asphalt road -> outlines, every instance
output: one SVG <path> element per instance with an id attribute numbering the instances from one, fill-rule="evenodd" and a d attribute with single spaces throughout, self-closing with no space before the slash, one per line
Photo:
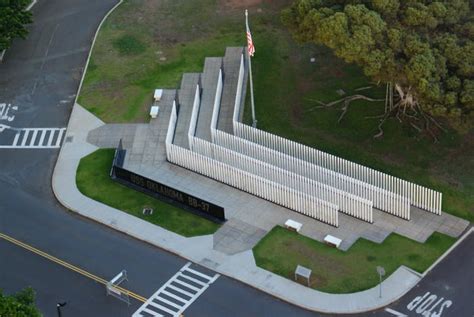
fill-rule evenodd
<path id="1" fill-rule="evenodd" d="M 66 210 L 57 203 L 51 190 L 51 178 L 58 150 L 0 149 L 0 233 L 6 234 L 105 279 L 109 279 L 125 268 L 128 272 L 129 280 L 125 286 L 133 292 L 146 297 L 151 295 L 187 262 L 183 259 L 78 216 Z M 93 35 L 102 17 L 115 4 L 116 0 L 40 0 L 34 8 L 34 23 L 27 41 L 18 40 L 6 54 L 4 63 L 0 65 L 0 107 L 3 102 L 13 107 L 5 118 L 0 118 L 0 123 L 16 128 L 36 128 L 40 127 L 61 128 L 66 126 Z M 64 300 L 69 303 L 63 310 L 63 316 L 128 316 L 139 303 L 135 302 L 129 307 L 113 298 L 107 297 L 103 286 L 85 277 L 8 242 L 0 239 L 0 287 L 8 294 L 31 284 L 37 291 L 37 305 L 46 316 L 54 316 L 56 303 Z M 303 316 L 316 315 L 283 302 L 231 279 L 220 277 L 186 311 L 186 316 Z M 455 267 L 466 266 L 463 272 L 442 267 L 438 276 L 429 275 L 426 283 L 433 282 L 415 289 L 393 307 L 402 309 L 412 298 L 429 291 L 453 301 L 447 312 L 470 305 L 469 296 L 472 290 L 472 267 L 472 243 L 463 254 L 471 254 L 471 263 L 464 258 Z M 0 145 L 9 143 L 14 135 L 9 128 L 0 133 Z M 443 288 L 446 284 L 455 289 L 459 287 L 457 283 L 462 286 L 460 292 L 451 295 Z M 461 315 L 442 315 L 447 316 L 472 316 L 462 314 L 469 310 L 461 310 Z M 452 261 L 458 261 L 458 256 L 451 256 Z M 381 310 L 375 314 L 386 314 Z"/>
<path id="2" fill-rule="evenodd" d="M 396 311 L 400 316 L 427 317 L 474 317 L 474 233 L 472 233 L 464 240 L 445 258 L 430 272 L 410 291 L 398 301 L 381 310 L 372 313 L 371 315 L 388 317 L 391 316 L 397 316 Z"/>

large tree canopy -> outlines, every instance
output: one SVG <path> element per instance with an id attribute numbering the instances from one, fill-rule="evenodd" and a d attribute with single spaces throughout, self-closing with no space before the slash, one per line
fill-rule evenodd
<path id="1" fill-rule="evenodd" d="M 0 316 L 19 317 L 42 317 L 39 311 L 34 305 L 35 292 L 31 288 L 27 288 L 15 294 L 10 296 L 4 296 L 0 290 Z"/>
<path id="2" fill-rule="evenodd" d="M 458 126 L 470 127 L 474 126 L 474 17 L 470 0 L 447 0 L 443 1 L 423 0 L 297 0 L 292 6 L 283 12 L 282 19 L 298 41 L 319 43 L 331 48 L 337 56 L 348 62 L 360 65 L 365 73 L 377 82 L 391 83 L 398 99 L 397 105 L 405 111 L 415 107 L 427 114 L 446 117 Z"/>
<path id="3" fill-rule="evenodd" d="M 30 11 L 25 11 L 26 7 L 30 2 L 30 0 L 0 0 L 0 52 L 5 49 L 9 48 L 14 38 L 25 38 L 28 32 L 25 25 L 32 22 L 32 15 Z"/>

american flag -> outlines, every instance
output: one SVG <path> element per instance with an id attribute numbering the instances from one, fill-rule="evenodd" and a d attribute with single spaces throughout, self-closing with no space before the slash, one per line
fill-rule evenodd
<path id="1" fill-rule="evenodd" d="M 248 52 L 249 56 L 253 57 L 255 52 L 255 46 L 254 46 L 250 30 L 248 22 L 248 12 L 249 11 L 245 10 L 246 22 L 247 44 Z"/>

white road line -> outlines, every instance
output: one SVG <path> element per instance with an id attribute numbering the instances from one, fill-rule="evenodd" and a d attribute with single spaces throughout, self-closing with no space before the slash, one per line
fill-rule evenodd
<path id="1" fill-rule="evenodd" d="M 179 301 L 183 303 L 183 306 L 187 300 L 185 300 L 185 299 L 174 294 L 165 290 L 163 290 L 162 289 L 161 294 L 163 294 L 169 297 L 174 298 L 174 299 Z"/>
<path id="2" fill-rule="evenodd" d="M 15 146 L 17 145 L 19 138 L 21 132 L 17 132 L 16 134 L 12 145 Z"/>
<path id="3" fill-rule="evenodd" d="M 33 132 L 33 134 L 31 140 L 29 144 L 29 146 L 36 146 L 34 145 L 38 131 L 38 129 L 35 129 Z"/>
<path id="4" fill-rule="evenodd" d="M 47 130 L 41 130 L 41 136 L 39 141 L 38 146 L 43 146 L 44 139 L 46 134 Z"/>
<path id="5" fill-rule="evenodd" d="M 22 143 L 21 141 L 21 146 L 25 146 L 28 136 L 29 132 L 29 130 L 25 130 L 23 136 Z"/>
<path id="6" fill-rule="evenodd" d="M 393 315 L 397 316 L 398 317 L 407 317 L 409 316 L 404 314 L 389 308 L 385 308 L 385 311 L 392 314 Z"/>
<path id="7" fill-rule="evenodd" d="M 185 295 L 192 298 L 195 294 L 193 294 L 177 287 L 173 285 L 169 284 L 168 286 L 167 284 L 167 287 L 172 289 Z"/>
<path id="8" fill-rule="evenodd" d="M 184 305 L 180 305 L 176 303 L 166 299 L 159 294 L 159 296 L 154 299 L 157 300 L 169 305 L 178 309 L 179 309 Z"/>
<path id="9" fill-rule="evenodd" d="M 141 317 L 143 312 L 157 316 L 158 313 L 149 311 L 151 310 L 146 307 L 150 306 L 161 311 L 168 313 L 175 317 L 180 316 L 209 286 L 221 275 L 217 274 L 210 276 L 190 268 L 191 262 L 188 262 L 159 289 L 134 313 L 132 317 Z M 206 283 L 184 274 L 185 272 L 199 276 L 209 281 Z M 186 282 L 185 279 L 202 286 L 200 289 Z M 189 289 L 197 292 L 194 294 L 184 289 Z M 176 300 L 176 302 L 166 299 L 165 296 Z M 173 311 L 170 307 L 178 309 L 177 311 Z M 186 299 L 180 296 L 185 296 L 189 298 Z M 174 293 L 168 291 L 172 289 Z"/>
<path id="10" fill-rule="evenodd" d="M 143 310 L 142 311 L 147 313 L 153 316 L 158 317 L 165 317 L 165 316 L 158 313 L 154 311 L 147 308 L 143 308 Z"/>
<path id="11" fill-rule="evenodd" d="M 182 274 L 180 276 L 185 278 L 186 279 L 195 283 L 202 286 L 204 286 L 208 283 L 203 282 L 200 280 L 198 280 L 188 275 Z"/>
<path id="12" fill-rule="evenodd" d="M 50 147 L 51 147 L 51 146 L 55 132 L 56 131 L 52 129 L 48 131 L 50 131 L 50 134 L 47 142 L 47 146 Z"/>
<path id="13" fill-rule="evenodd" d="M 187 268 L 186 271 L 190 272 L 195 275 L 199 276 L 206 279 L 208 281 L 210 281 L 212 277 L 197 271 L 190 268 Z"/>
<path id="14" fill-rule="evenodd" d="M 177 279 L 176 278 L 173 282 L 181 285 L 187 288 L 195 291 L 199 291 L 201 289 L 194 286 L 189 284 L 184 281 Z"/>
<path id="15" fill-rule="evenodd" d="M 61 142 L 63 134 L 64 134 L 65 128 L 61 129 L 60 128 L 59 134 L 57 140 L 55 144 L 55 147 L 60 147 Z"/>
<path id="16" fill-rule="evenodd" d="M 175 311 L 163 306 L 164 305 L 158 305 L 160 304 L 153 302 L 151 302 L 148 304 L 160 310 L 168 313 L 174 316 L 177 312 L 178 311 Z"/>

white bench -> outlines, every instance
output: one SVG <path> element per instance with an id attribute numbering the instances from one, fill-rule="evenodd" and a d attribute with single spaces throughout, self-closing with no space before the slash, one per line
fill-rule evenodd
<path id="1" fill-rule="evenodd" d="M 288 219 L 285 223 L 285 227 L 290 230 L 292 230 L 298 232 L 301 230 L 302 226 L 302 224 L 290 219 Z"/>
<path id="2" fill-rule="evenodd" d="M 339 248 L 339 247 L 342 242 L 342 240 L 338 238 L 331 235 L 326 235 L 324 239 L 324 242 L 329 245 L 334 247 Z"/>
<path id="3" fill-rule="evenodd" d="M 155 89 L 154 94 L 154 100 L 156 101 L 160 101 L 163 93 L 163 89 Z"/>
<path id="4" fill-rule="evenodd" d="M 150 110 L 150 114 L 151 118 L 156 118 L 158 116 L 159 110 L 159 106 L 152 106 Z"/>

